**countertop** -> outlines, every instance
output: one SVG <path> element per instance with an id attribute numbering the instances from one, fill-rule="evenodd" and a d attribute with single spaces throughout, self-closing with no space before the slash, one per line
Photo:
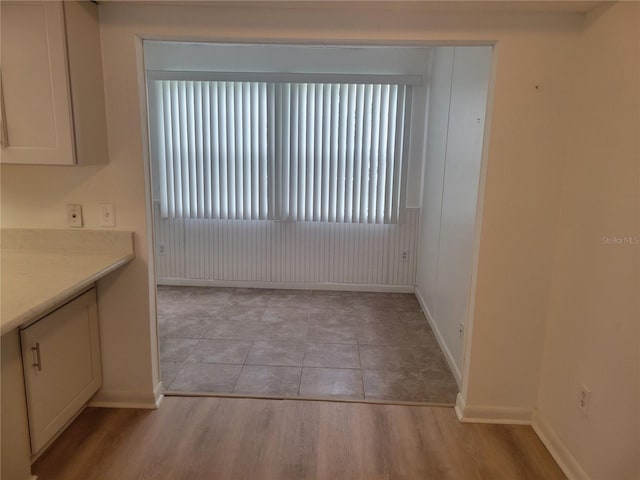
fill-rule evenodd
<path id="1" fill-rule="evenodd" d="M 134 256 L 132 232 L 117 231 L 69 230 L 45 229 L 2 229 L 0 255 L 1 274 L 0 299 L 0 331 L 2 335 L 23 324 L 42 316 L 82 291 L 99 279 L 132 260 Z"/>

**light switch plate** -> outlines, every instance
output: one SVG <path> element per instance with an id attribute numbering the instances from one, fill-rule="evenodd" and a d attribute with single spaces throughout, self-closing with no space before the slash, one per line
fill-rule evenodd
<path id="1" fill-rule="evenodd" d="M 99 226 L 104 227 L 115 227 L 115 209 L 113 204 L 102 204 L 99 206 L 100 212 Z"/>

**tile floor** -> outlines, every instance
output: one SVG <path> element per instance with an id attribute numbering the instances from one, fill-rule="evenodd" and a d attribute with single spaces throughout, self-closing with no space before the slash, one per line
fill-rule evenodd
<path id="1" fill-rule="evenodd" d="M 414 295 L 406 294 L 230 288 L 158 286 L 158 316 L 162 378 L 167 392 L 242 394 L 263 396 L 362 399 L 453 404 L 458 389 L 450 370 Z"/>

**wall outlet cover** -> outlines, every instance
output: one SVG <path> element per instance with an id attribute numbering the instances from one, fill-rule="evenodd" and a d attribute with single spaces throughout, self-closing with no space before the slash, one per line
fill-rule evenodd
<path id="1" fill-rule="evenodd" d="M 591 397 L 591 393 L 590 389 L 583 384 L 580 384 L 578 394 L 578 401 L 577 406 L 581 413 L 586 417 L 588 417 L 589 408 L 590 404 Z"/>
<path id="2" fill-rule="evenodd" d="M 67 204 L 67 226 L 74 228 L 80 228 L 83 226 L 82 205 L 80 204 Z"/>

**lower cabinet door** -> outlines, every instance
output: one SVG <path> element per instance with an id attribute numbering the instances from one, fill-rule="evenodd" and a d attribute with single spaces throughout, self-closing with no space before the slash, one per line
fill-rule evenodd
<path id="1" fill-rule="evenodd" d="M 74 416 L 100 387 L 102 380 L 101 372 L 99 332 L 95 289 L 92 289 L 27 327 L 21 330 L 21 339 L 32 454 L 36 455 Z"/>

